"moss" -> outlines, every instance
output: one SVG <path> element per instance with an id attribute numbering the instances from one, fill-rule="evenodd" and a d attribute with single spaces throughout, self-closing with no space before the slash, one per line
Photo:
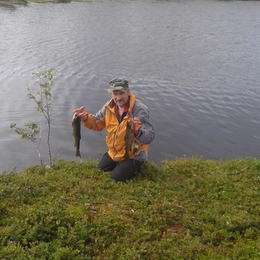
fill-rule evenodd
<path id="1" fill-rule="evenodd" d="M 144 163 L 137 177 L 126 183 L 115 182 L 105 173 L 97 169 L 97 162 L 88 160 L 80 162 L 60 160 L 50 170 L 36 165 L 25 169 L 22 173 L 9 173 L 0 175 L 0 227 L 0 259 L 7 259 L 197 259 L 258 259 L 260 255 L 260 208 L 259 204 L 260 168 L 260 160 L 252 158 L 223 161 L 204 160 L 200 158 L 183 158 L 164 162 L 160 168 L 152 162 Z"/>

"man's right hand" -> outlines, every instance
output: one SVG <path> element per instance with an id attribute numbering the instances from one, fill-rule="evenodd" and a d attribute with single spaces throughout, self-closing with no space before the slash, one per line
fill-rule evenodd
<path id="1" fill-rule="evenodd" d="M 82 107 L 74 109 L 73 112 L 74 114 L 75 112 L 76 116 L 80 117 L 81 121 L 86 121 L 88 117 L 88 114 L 85 110 L 83 105 Z"/>

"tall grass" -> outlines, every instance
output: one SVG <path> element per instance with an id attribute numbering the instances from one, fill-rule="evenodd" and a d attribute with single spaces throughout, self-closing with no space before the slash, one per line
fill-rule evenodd
<path id="1" fill-rule="evenodd" d="M 37 166 L 33 166 L 20 173 L 15 172 L 0 175 L 0 259 L 125 259 L 217 259 L 260 259 L 260 160 L 254 158 L 238 159 L 227 161 L 205 161 L 201 158 L 183 158 L 171 161 L 165 160 L 160 168 L 151 162 L 146 162 L 137 177 L 126 183 L 115 182 L 109 178 L 109 173 L 98 171 L 96 161 L 86 161 L 78 162 L 61 160 L 49 169 Z"/>

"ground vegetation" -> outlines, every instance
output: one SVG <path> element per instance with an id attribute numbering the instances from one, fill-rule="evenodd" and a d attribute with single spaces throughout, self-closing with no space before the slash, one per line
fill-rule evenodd
<path id="1" fill-rule="evenodd" d="M 109 174 L 98 170 L 96 161 L 86 160 L 79 162 L 62 160 L 56 161 L 53 167 L 49 168 L 37 165 L 25 169 L 21 172 L 1 173 L 0 178 L 0 259 L 85 259 L 132 259 L 158 260 L 179 259 L 221 260 L 236 259 L 260 259 L 260 160 L 255 158 L 237 159 L 225 161 L 207 160 L 192 157 L 164 161 L 160 167 L 152 162 L 145 162 L 136 178 L 125 183 L 116 182 L 109 178 Z"/>

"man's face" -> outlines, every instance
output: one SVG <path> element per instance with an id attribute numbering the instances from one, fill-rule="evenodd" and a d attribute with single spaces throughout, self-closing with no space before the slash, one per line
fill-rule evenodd
<path id="1" fill-rule="evenodd" d="M 127 92 L 129 91 L 127 91 L 116 90 L 111 93 L 111 96 L 115 103 L 120 107 L 124 107 L 128 100 L 129 93 Z"/>

